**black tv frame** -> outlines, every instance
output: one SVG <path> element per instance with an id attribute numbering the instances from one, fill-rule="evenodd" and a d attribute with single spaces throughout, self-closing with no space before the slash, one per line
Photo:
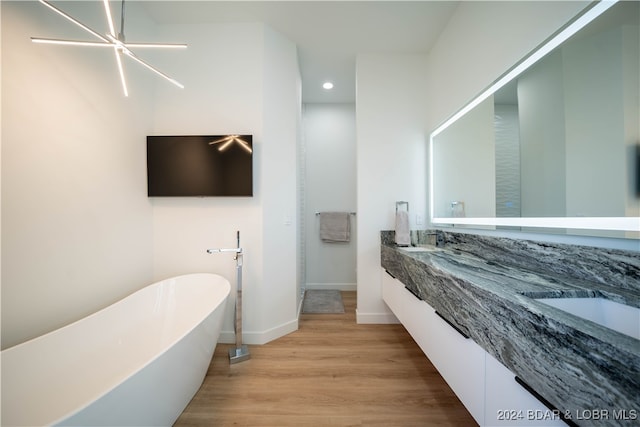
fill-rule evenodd
<path id="1" fill-rule="evenodd" d="M 147 185 L 148 197 L 253 197 L 253 139 L 251 135 L 159 135 L 157 136 L 147 136 Z M 230 143 L 223 146 L 230 139 Z M 235 141 L 232 137 L 240 139 Z"/>

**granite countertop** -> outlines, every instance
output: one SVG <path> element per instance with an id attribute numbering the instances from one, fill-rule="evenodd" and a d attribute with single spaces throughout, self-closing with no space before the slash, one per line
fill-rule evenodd
<path id="1" fill-rule="evenodd" d="M 460 249 L 455 243 L 441 248 L 432 246 L 426 251 L 410 252 L 383 238 L 381 253 L 382 266 L 405 285 L 415 295 L 430 305 L 561 411 L 571 414 L 587 410 L 631 411 L 640 417 L 640 340 L 580 318 L 535 300 L 534 298 L 583 297 L 601 297 L 640 308 L 640 293 L 636 289 L 610 286 L 604 283 L 577 278 L 551 271 L 538 271 L 499 262 L 490 257 L 484 258 Z M 581 421 L 580 425 L 627 425 L 636 421 L 615 420 L 611 416 L 609 420 Z"/>

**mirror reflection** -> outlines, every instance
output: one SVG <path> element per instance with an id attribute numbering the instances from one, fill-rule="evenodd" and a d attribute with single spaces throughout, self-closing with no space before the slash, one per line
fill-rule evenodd
<path id="1" fill-rule="evenodd" d="M 619 2 L 479 104 L 432 137 L 432 216 L 445 224 L 448 218 L 466 218 L 452 224 L 490 225 L 489 218 L 520 218 L 512 223 L 523 228 L 534 224 L 527 218 L 613 218 L 637 219 L 640 211 L 640 167 L 638 163 L 640 140 L 640 2 Z M 616 224 L 609 236 L 638 238 L 638 232 Z M 536 231 L 586 234 L 566 221 L 562 228 L 540 229 Z M 508 221 L 497 221 L 497 224 L 513 224 Z M 595 230 L 585 233 L 603 235 Z"/>

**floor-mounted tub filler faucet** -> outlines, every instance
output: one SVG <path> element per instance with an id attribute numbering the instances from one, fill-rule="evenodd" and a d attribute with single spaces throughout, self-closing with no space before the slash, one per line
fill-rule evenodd
<path id="1" fill-rule="evenodd" d="M 247 346 L 242 344 L 242 276 L 243 254 L 243 250 L 240 246 L 240 232 L 237 230 L 237 248 L 215 248 L 207 249 L 207 253 L 211 254 L 229 252 L 235 253 L 234 260 L 236 260 L 237 294 L 235 304 L 235 320 L 234 324 L 235 340 L 235 348 L 229 350 L 230 365 L 250 359 L 250 354 Z"/>

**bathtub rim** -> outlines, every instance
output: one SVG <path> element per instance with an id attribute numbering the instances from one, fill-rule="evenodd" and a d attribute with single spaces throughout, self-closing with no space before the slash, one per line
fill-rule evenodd
<path id="1" fill-rule="evenodd" d="M 128 294 L 116 301 L 88 315 L 59 328 L 11 347 L 0 352 L 0 364 L 2 365 L 0 372 L 6 368 L 2 360 L 7 352 L 24 347 L 37 340 L 44 337 L 50 336 L 71 328 L 87 319 L 95 317 L 115 306 L 120 304 L 129 298 L 146 290 L 151 287 L 158 286 L 164 282 L 190 277 L 205 276 L 214 277 L 222 279 L 221 283 L 226 285 L 226 294 L 219 302 L 219 303 L 196 321 L 191 324 L 169 342 L 165 343 L 162 347 L 161 351 L 154 353 L 152 357 L 145 361 L 145 363 L 122 372 L 122 376 L 119 376 L 117 381 L 113 381 L 105 385 L 105 387 L 93 395 L 88 397 L 81 404 L 52 420 L 49 425 L 57 425 L 61 422 L 79 413 L 89 407 L 97 401 L 113 391 L 121 384 L 144 369 L 146 367 L 157 360 L 165 354 L 178 343 L 191 333 L 209 317 L 213 314 L 218 307 L 222 304 L 226 304 L 231 292 L 231 284 L 227 278 L 217 273 L 208 273 L 189 273 L 165 278 L 146 285 Z"/>
<path id="2" fill-rule="evenodd" d="M 72 327 L 76 324 L 98 315 L 102 312 L 107 310 L 113 306 L 120 303 L 126 299 L 144 291 L 145 289 L 169 280 L 202 275 L 208 275 L 221 277 L 223 279 L 228 283 L 230 289 L 230 283 L 228 279 L 223 276 L 216 273 L 189 273 L 176 276 L 173 276 L 150 283 L 138 289 L 103 307 L 79 319 L 73 321 L 67 324 L 38 336 L 29 339 L 23 342 L 14 345 L 0 351 L 0 354 L 28 344 L 32 342 L 59 332 Z"/>

